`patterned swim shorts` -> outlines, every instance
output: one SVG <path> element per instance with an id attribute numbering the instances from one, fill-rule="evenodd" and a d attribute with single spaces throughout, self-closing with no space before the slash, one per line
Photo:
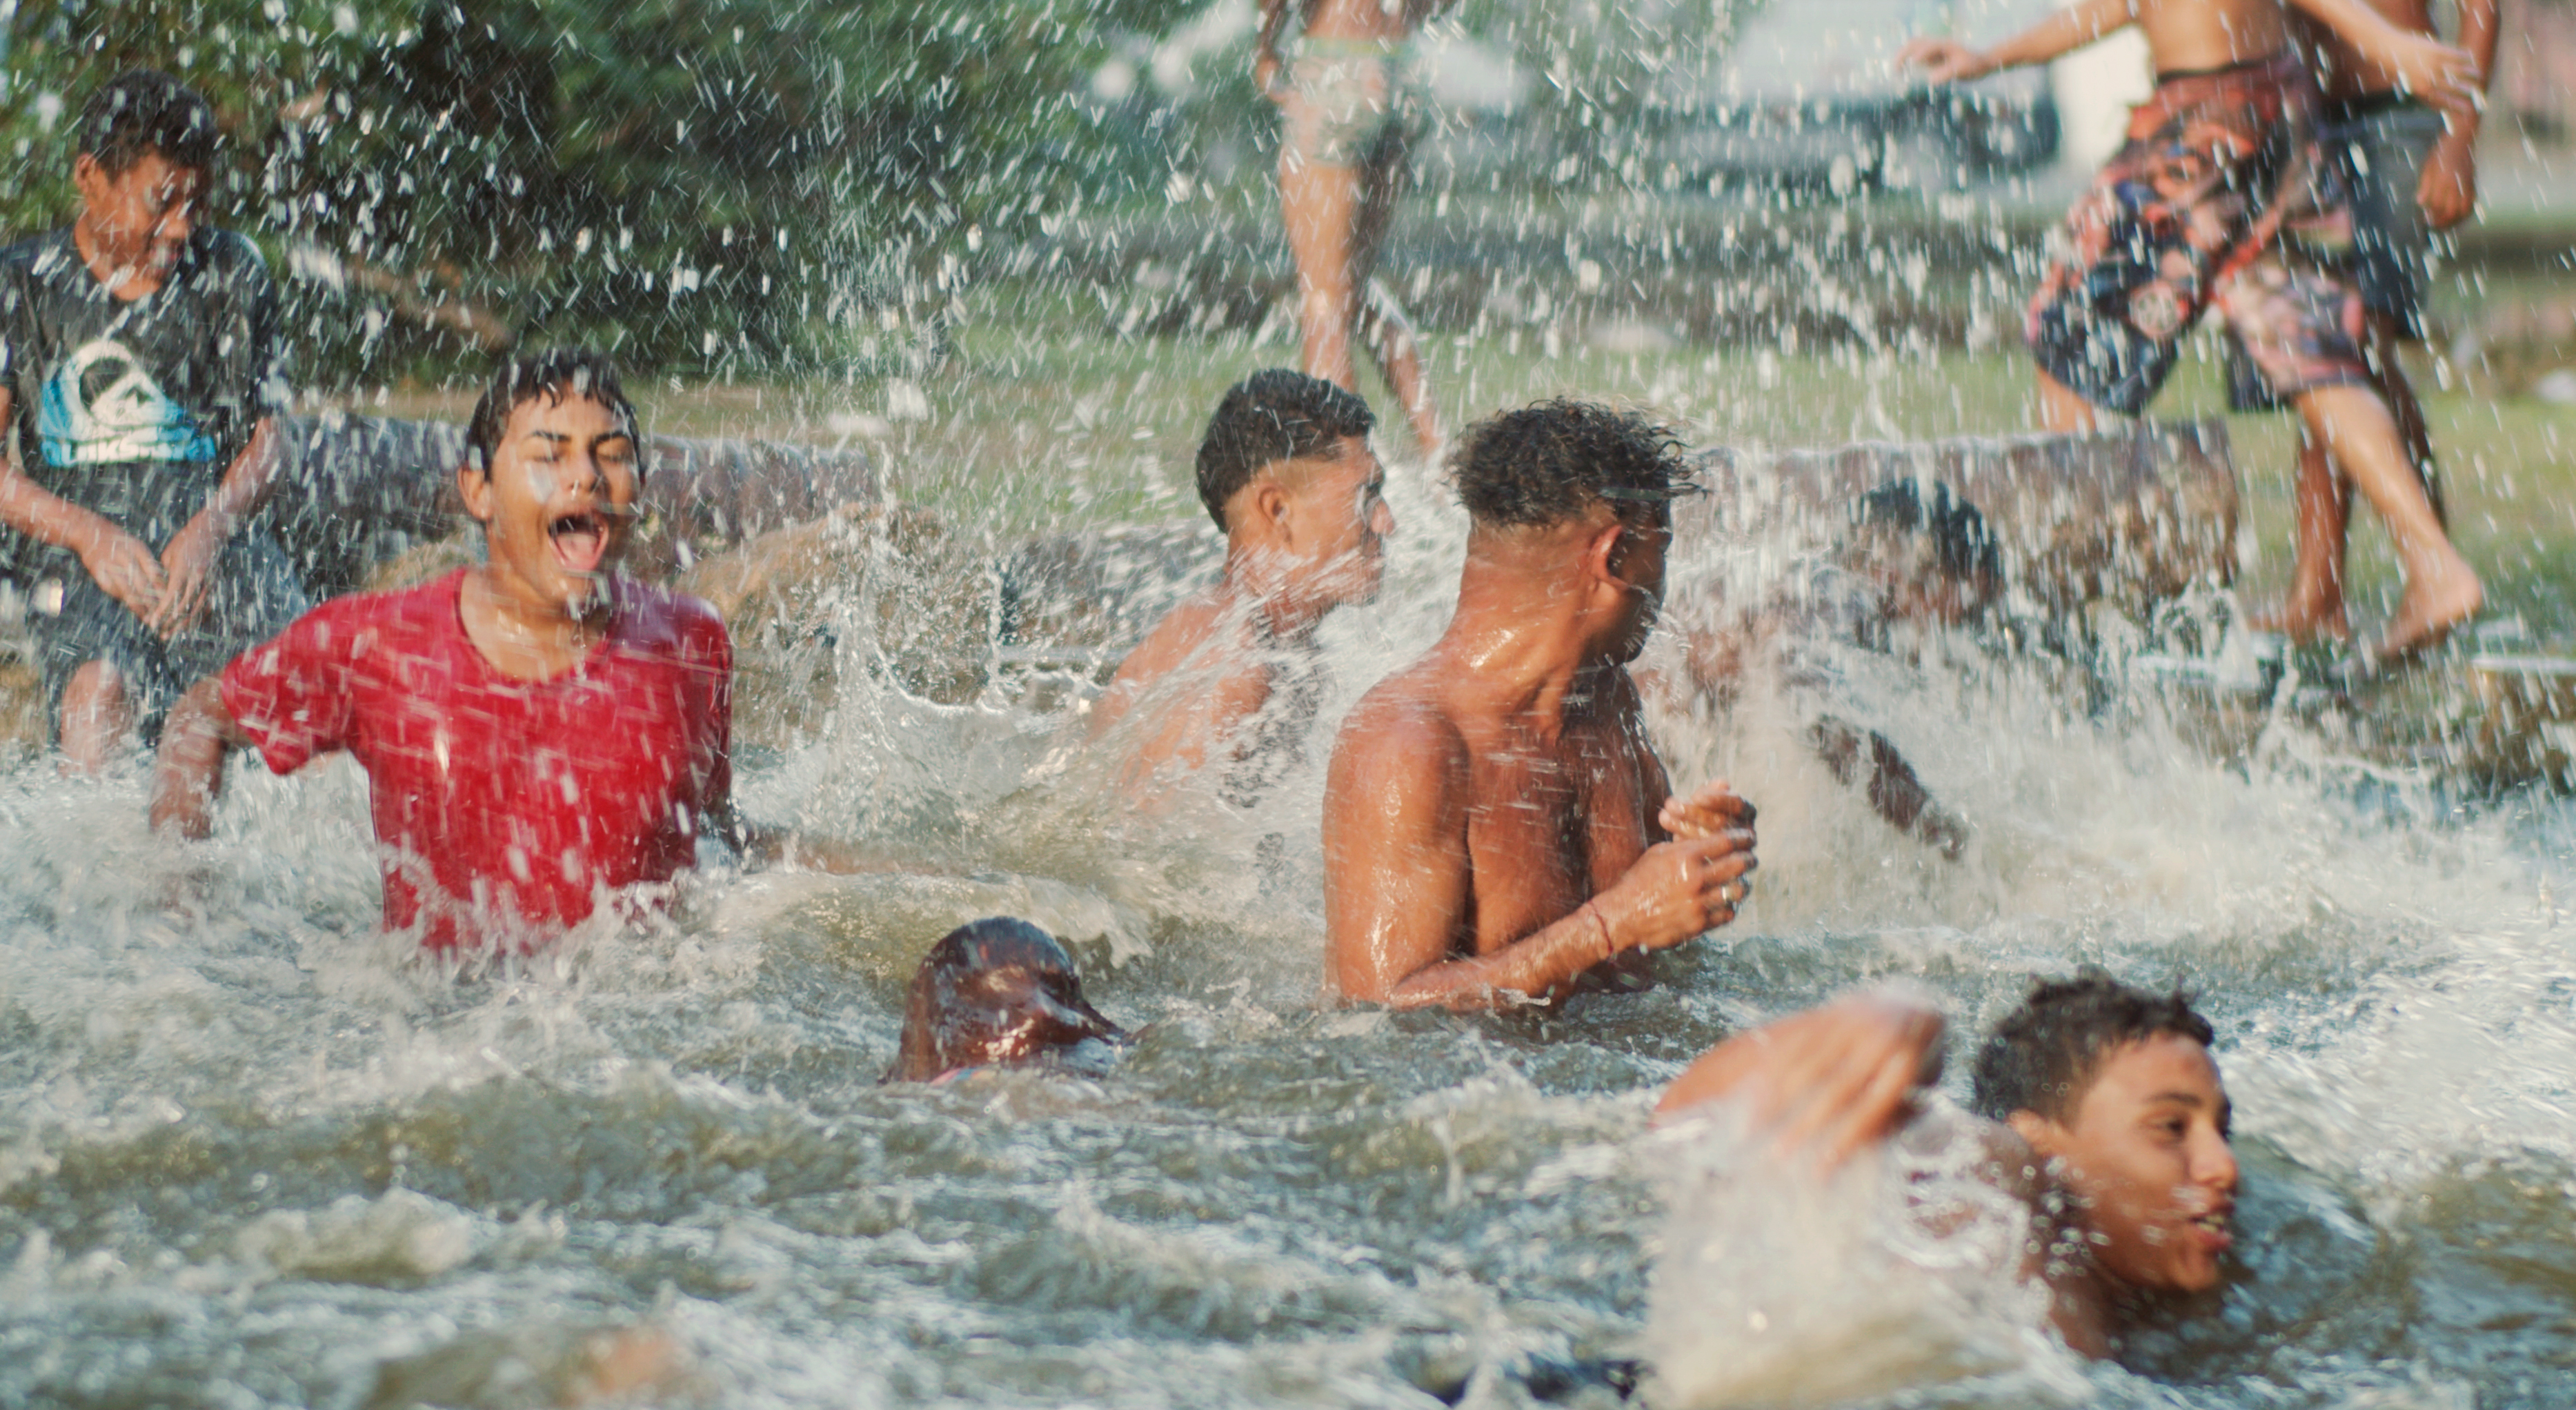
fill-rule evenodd
<path id="1" fill-rule="evenodd" d="M 2048 268 L 2028 313 L 2027 339 L 2042 370 L 2099 407 L 2135 416 L 2170 374 L 2183 336 L 2214 306 L 2263 385 L 2237 389 L 2240 406 L 2287 398 L 2318 387 L 2368 384 L 2361 302 L 2346 283 L 2287 255 L 2293 233 L 2304 246 L 2348 246 L 2351 217 L 2317 150 L 2317 93 L 2305 67 L 2292 55 L 2211 72 L 2168 76 L 2131 116 L 2127 139 L 2074 206 L 2052 244 Z"/>

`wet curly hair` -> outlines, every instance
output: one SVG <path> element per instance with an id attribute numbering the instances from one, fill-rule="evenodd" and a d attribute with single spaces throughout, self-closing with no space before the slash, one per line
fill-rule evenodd
<path id="1" fill-rule="evenodd" d="M 2025 1000 L 1997 1026 L 1978 1051 L 1972 1073 L 1971 1110 L 1998 1122 L 2021 1110 L 2064 1124 L 2074 1113 L 2106 1056 L 2124 1046 L 2163 1034 L 2179 1035 L 2207 1047 L 2214 1042 L 2214 1028 L 2180 989 L 2160 994 L 2124 984 L 2099 967 L 2085 966 L 2071 979 L 2037 979 Z"/>
<path id="2" fill-rule="evenodd" d="M 1670 500 L 1699 490 L 1695 468 L 1682 453 L 1682 442 L 1674 429 L 1645 415 L 1569 398 L 1559 398 L 1495 415 L 1468 427 L 1451 459 L 1449 475 L 1465 508 L 1478 528 L 1533 527 L 1563 523 L 1583 515 L 1596 503 L 1606 503 L 1621 522 L 1632 527 L 1660 526 L 1668 522 Z"/>

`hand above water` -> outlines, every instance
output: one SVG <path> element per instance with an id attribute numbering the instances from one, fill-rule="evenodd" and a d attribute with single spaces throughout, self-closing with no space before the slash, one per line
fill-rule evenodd
<path id="1" fill-rule="evenodd" d="M 1657 822 L 1668 836 L 1678 840 L 1710 837 L 1739 829 L 1750 834 L 1754 827 L 1756 808 L 1732 790 L 1728 782 L 1714 780 L 1687 798 L 1676 796 L 1667 797 L 1659 812 Z"/>
<path id="2" fill-rule="evenodd" d="M 1862 1148 L 1888 1136 L 1910 1114 L 1914 1092 L 1939 1078 L 1946 1019 L 1929 1000 L 1881 989 L 1846 997 L 1730 1038 L 1702 1056 L 1666 1089 L 1656 1108 L 1659 1119 L 1714 1101 L 1735 1101 L 1744 1107 L 1755 1131 L 1769 1135 L 1776 1154 L 1811 1151 L 1820 1169 L 1831 1170 Z"/>
<path id="3" fill-rule="evenodd" d="M 167 586 L 162 563 L 140 539 L 102 518 L 92 532 L 78 543 L 76 551 L 83 566 L 100 588 L 149 625 L 162 608 Z"/>
<path id="4" fill-rule="evenodd" d="M 157 609 L 145 619 L 147 626 L 166 640 L 196 625 L 204 614 L 216 564 L 221 555 L 229 526 L 222 517 L 210 512 L 197 515 L 169 540 L 160 557 L 165 585 Z"/>
<path id="5" fill-rule="evenodd" d="M 1751 872 L 1756 868 L 1755 835 L 1748 826 L 1665 842 L 1649 848 L 1614 884 L 1585 904 L 1598 918 L 1606 952 L 1602 958 L 1629 950 L 1656 950 L 1678 945 L 1732 921 L 1749 892 Z"/>

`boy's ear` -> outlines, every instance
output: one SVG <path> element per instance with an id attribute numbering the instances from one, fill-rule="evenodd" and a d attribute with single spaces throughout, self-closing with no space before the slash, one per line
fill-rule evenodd
<path id="1" fill-rule="evenodd" d="M 491 478 L 488 471 L 468 459 L 457 466 L 455 473 L 456 487 L 469 515 L 479 522 L 488 524 L 493 511 Z"/>
<path id="2" fill-rule="evenodd" d="M 1586 576 L 1616 590 L 1623 596 L 1633 586 L 1617 571 L 1616 562 L 1626 534 L 1626 528 L 1614 518 L 1608 525 L 1590 531 L 1585 541 L 1582 561 Z"/>

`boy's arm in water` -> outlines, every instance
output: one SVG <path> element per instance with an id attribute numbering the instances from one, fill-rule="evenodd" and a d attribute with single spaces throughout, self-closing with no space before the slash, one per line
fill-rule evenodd
<path id="1" fill-rule="evenodd" d="M 255 741 L 224 704 L 220 677 L 207 677 L 184 692 L 168 714 L 156 756 L 149 816 L 154 831 L 172 833 L 189 840 L 201 840 L 211 834 L 214 808 L 220 793 L 226 760 L 232 750 L 253 746 Z"/>
<path id="2" fill-rule="evenodd" d="M 1910 66 L 1923 68 L 1927 80 L 1936 84 L 1971 81 L 2007 68 L 2043 63 L 2090 44 L 2137 20 L 2137 0 L 2082 0 L 1983 52 L 1951 37 L 1924 36 L 1906 42 L 1893 63 L 1900 70 Z"/>
<path id="3" fill-rule="evenodd" d="M 1328 772 L 1324 823 L 1328 984 L 1339 999 L 1408 1008 L 1476 1009 L 1552 999 L 1580 975 L 1624 951 L 1668 948 L 1732 920 L 1752 858 L 1748 808 L 1719 786 L 1657 809 L 1668 831 L 1701 834 L 1654 845 L 1616 884 L 1551 924 L 1482 955 L 1456 956 L 1460 936 L 1472 933 L 1476 896 L 1467 817 L 1473 802 L 1468 749 L 1456 728 L 1429 705 L 1372 692 L 1345 727 Z"/>
<path id="4" fill-rule="evenodd" d="M 1863 787 L 1871 806 L 1891 827 L 1937 848 L 1948 860 L 1958 860 L 1969 836 L 1965 823 L 1939 804 L 1893 744 L 1878 732 L 1865 730 L 1831 715 L 1821 715 L 1812 723 L 1807 736 L 1816 753 L 1842 785 Z M 1866 779 L 1862 778 L 1864 752 L 1867 758 Z"/>
<path id="5" fill-rule="evenodd" d="M 101 589 L 141 619 L 150 623 L 162 610 L 168 586 L 163 565 L 148 546 L 106 517 L 56 496 L 25 474 L 13 449 L 0 454 L 0 523 L 45 544 L 72 551 Z M 0 387 L 0 427 L 10 426 L 15 402 L 10 391 Z"/>
<path id="6" fill-rule="evenodd" d="M 1772 1134 L 1774 1152 L 1784 1159 L 1802 1150 L 1812 1151 L 1820 1169 L 1829 1169 L 1893 1133 L 1914 1111 L 1914 1094 L 1939 1078 L 1946 1019 L 1937 1007 L 1907 995 L 1878 991 L 1845 997 L 1732 1037 L 1701 1056 L 1666 1088 L 1656 1107 L 1657 1120 L 1669 1120 L 1707 1103 L 1733 1101 L 1745 1105 L 1756 1129 Z"/>
<path id="7" fill-rule="evenodd" d="M 237 526 L 258 512 L 273 495 L 282 458 L 273 417 L 260 417 L 251 436 L 201 510 L 170 539 L 159 555 L 165 582 L 158 607 L 145 621 L 152 630 L 166 639 L 197 624 L 204 614 L 214 566 Z"/>

